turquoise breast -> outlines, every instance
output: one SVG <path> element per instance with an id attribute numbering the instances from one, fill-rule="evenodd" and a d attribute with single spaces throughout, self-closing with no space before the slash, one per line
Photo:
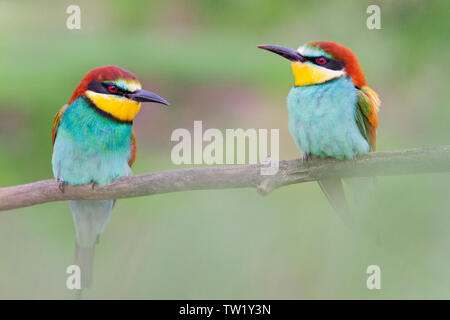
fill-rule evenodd
<path id="1" fill-rule="evenodd" d="M 289 129 L 297 145 L 302 153 L 324 158 L 329 157 L 340 159 L 352 159 L 357 155 L 366 153 L 370 151 L 370 146 L 361 134 L 355 120 L 357 97 L 357 90 L 349 77 L 344 77 L 318 85 L 302 86 L 292 88 L 287 99 L 287 105 L 289 113 Z"/>
<path id="2" fill-rule="evenodd" d="M 121 123 L 102 115 L 88 104 L 85 99 L 81 97 L 73 101 L 67 109 L 62 119 L 58 129 L 53 151 L 52 164 L 54 176 L 69 184 L 75 185 L 80 184 L 88 184 L 92 182 L 102 185 L 110 183 L 114 179 L 131 174 L 131 170 L 128 164 L 131 150 L 131 138 L 132 132 L 130 123 Z"/>

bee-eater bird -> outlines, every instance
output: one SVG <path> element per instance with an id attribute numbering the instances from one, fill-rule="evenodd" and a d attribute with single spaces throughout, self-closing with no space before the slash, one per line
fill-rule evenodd
<path id="1" fill-rule="evenodd" d="M 54 176 L 60 183 L 60 188 L 63 193 L 65 184 L 71 185 L 92 184 L 105 185 L 117 178 L 129 175 L 136 156 L 136 143 L 132 123 L 141 106 L 141 102 L 153 102 L 169 105 L 167 101 L 153 93 L 142 89 L 140 82 L 133 74 L 121 68 L 114 66 L 104 66 L 89 71 L 74 92 L 68 103 L 55 116 L 52 133 L 53 152 L 52 165 Z M 85 288 L 91 286 L 94 249 L 109 220 L 115 200 L 77 200 L 69 202 L 76 230 L 75 264 L 79 266 L 81 271 L 81 286 Z"/>
<path id="2" fill-rule="evenodd" d="M 303 160 L 308 160 L 310 156 L 324 158 L 353 159 L 357 156 L 376 149 L 376 131 L 378 124 L 378 113 L 380 101 L 376 92 L 367 86 L 365 76 L 356 57 L 351 50 L 335 42 L 319 41 L 313 41 L 301 46 L 296 50 L 279 46 L 265 45 L 258 47 L 278 54 L 290 61 L 295 80 L 295 84 L 288 95 L 287 102 L 289 117 L 289 130 L 302 154 Z M 346 222 L 351 223 L 350 217 L 344 213 L 348 210 L 341 179 L 337 178 L 322 179 L 318 182 L 330 203 Z"/>

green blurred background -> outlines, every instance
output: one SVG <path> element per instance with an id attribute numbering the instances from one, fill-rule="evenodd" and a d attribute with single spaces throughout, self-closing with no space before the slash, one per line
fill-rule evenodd
<path id="1" fill-rule="evenodd" d="M 378 135 L 378 151 L 450 144 L 450 109 L 448 105 L 450 8 L 449 1 L 255 1 L 251 0 L 153 1 L 9 1 L 0 0 L 0 187 L 26 183 L 51 177 L 51 130 L 54 114 L 67 101 L 85 73 L 95 67 L 112 64 L 128 69 L 138 76 L 144 87 L 161 95 L 172 103 L 171 109 L 149 104 L 143 107 L 135 122 L 139 154 L 133 172 L 140 173 L 177 168 L 170 160 L 171 132 L 177 128 L 193 129 L 193 120 L 203 120 L 203 128 L 280 128 L 280 159 L 297 158 L 299 154 L 288 132 L 285 98 L 294 81 L 287 61 L 256 48 L 258 44 L 278 44 L 295 48 L 309 40 L 332 40 L 350 47 L 358 56 L 369 83 L 380 95 L 382 102 Z M 382 244 L 375 246 L 370 226 L 358 233 L 349 232 L 333 212 L 316 183 L 299 184 L 279 189 L 266 197 L 260 197 L 253 189 L 183 192 L 118 201 L 111 220 L 96 252 L 94 287 L 85 294 L 86 298 L 188 299 L 245 298 L 265 299 L 342 298 L 450 298 L 450 196 L 450 174 L 380 177 L 369 215 L 373 225 L 380 229 Z M 58 202 L 0 213 L 0 298 L 72 298 L 74 293 L 66 289 L 66 267 L 73 262 L 75 233 L 68 203 Z M 366 9 L 369 4 L 381 5 L 382 30 L 368 30 Z M 68 30 L 66 9 L 71 3 L 81 6 L 81 30 Z M 368 290 L 366 268 L 373 263 L 381 267 L 381 290 Z"/>

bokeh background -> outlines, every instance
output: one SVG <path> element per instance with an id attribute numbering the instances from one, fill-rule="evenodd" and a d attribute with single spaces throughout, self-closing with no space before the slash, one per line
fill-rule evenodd
<path id="1" fill-rule="evenodd" d="M 143 1 L 10 1 L 0 0 L 0 187 L 22 184 L 51 177 L 51 130 L 54 114 L 67 102 L 86 71 L 102 65 L 118 65 L 135 73 L 146 88 L 159 94 L 172 103 L 171 109 L 155 105 L 144 105 L 135 122 L 139 154 L 133 172 L 140 173 L 177 168 L 170 160 L 171 132 L 177 128 L 193 129 L 193 120 L 202 120 L 205 128 L 280 128 L 280 158 L 297 158 L 299 154 L 288 132 L 285 98 L 293 83 L 289 64 L 273 54 L 256 49 L 257 44 L 278 44 L 295 48 L 309 40 L 332 40 L 348 46 L 356 53 L 371 86 L 380 94 L 382 101 L 377 150 L 385 150 L 444 145 L 450 142 L 450 110 L 448 101 L 450 8 L 449 1 L 259 1 L 253 0 Z M 387 298 L 450 298 L 450 174 L 441 173 L 379 178 L 366 229 L 351 233 L 335 215 L 315 182 L 280 188 L 265 198 L 252 189 L 196 191 L 120 200 L 96 251 L 94 287 L 85 293 L 85 298 L 184 299 L 244 298 L 248 299 Z M 75 233 L 68 203 L 58 202 L 0 213 L 0 298 L 71 299 L 74 293 L 66 289 L 66 267 L 73 262 Z M 369 4 L 379 4 L 382 11 L 382 30 L 368 30 L 366 9 Z M 368 290 L 366 268 L 373 263 L 381 267 L 382 290 Z M 81 6 L 81 30 L 68 30 L 66 9 L 71 3 Z M 376 245 L 371 230 L 376 226 L 380 231 L 381 245 Z"/>

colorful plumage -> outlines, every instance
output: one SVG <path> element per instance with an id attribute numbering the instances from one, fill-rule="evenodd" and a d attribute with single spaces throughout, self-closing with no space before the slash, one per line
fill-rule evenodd
<path id="1" fill-rule="evenodd" d="M 366 79 L 357 59 L 351 50 L 334 42 L 320 41 L 306 43 L 295 50 L 278 46 L 267 45 L 258 47 L 282 56 L 291 61 L 292 70 L 295 78 L 295 84 L 288 95 L 287 102 L 289 114 L 289 129 L 305 160 L 312 156 L 324 158 L 351 159 L 376 149 L 376 130 L 378 126 L 378 113 L 380 102 L 378 96 L 366 83 Z M 340 179 L 325 179 L 318 182 L 322 189 L 337 212 L 343 215 L 344 220 L 351 220 L 345 213 L 348 209 Z"/>
<path id="2" fill-rule="evenodd" d="M 64 193 L 64 185 L 94 184 L 103 185 L 108 184 L 113 180 L 120 177 L 129 175 L 136 156 L 136 143 L 132 127 L 132 122 L 139 110 L 142 102 L 154 102 L 168 105 L 167 101 L 153 93 L 143 90 L 137 78 L 129 72 L 116 66 L 105 66 L 90 71 L 83 79 L 74 92 L 68 104 L 62 107 L 55 117 L 52 133 L 53 152 L 52 161 L 53 172 L 55 177 L 60 183 L 60 189 Z M 69 201 L 76 229 L 76 244 L 75 263 L 81 267 L 81 273 L 82 287 L 89 287 L 92 279 L 92 267 L 95 245 L 108 223 L 115 200 L 78 200 Z"/>

